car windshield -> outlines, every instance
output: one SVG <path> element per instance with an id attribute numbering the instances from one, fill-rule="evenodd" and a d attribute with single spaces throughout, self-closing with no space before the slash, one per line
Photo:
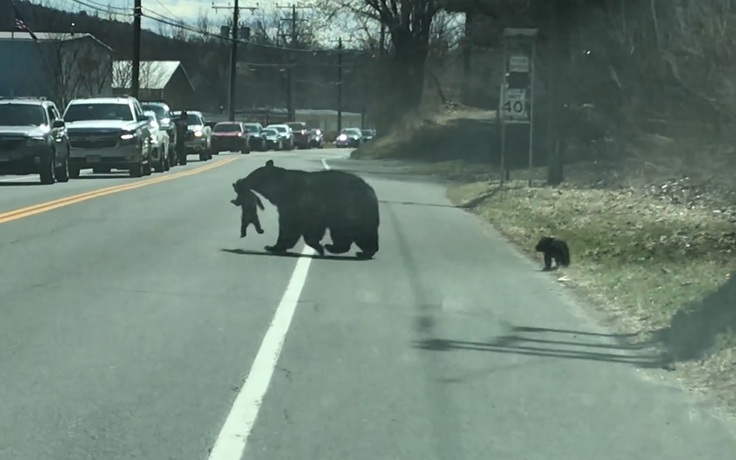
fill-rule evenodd
<path id="1" fill-rule="evenodd" d="M 262 131 L 268 135 L 276 135 L 279 133 L 273 128 L 267 128 Z"/>
<path id="2" fill-rule="evenodd" d="M 349 135 L 354 135 L 361 136 L 361 131 L 358 129 L 348 128 L 350 129 L 344 129 L 342 132 L 342 134 Z"/>
<path id="3" fill-rule="evenodd" d="M 159 119 L 168 118 L 168 112 L 163 106 L 156 104 L 142 104 L 141 107 L 146 111 L 150 111 L 154 112 Z"/>
<path id="4" fill-rule="evenodd" d="M 0 105 L 0 126 L 39 126 L 46 123 L 43 109 L 40 105 L 32 104 L 4 104 Z"/>
<path id="5" fill-rule="evenodd" d="M 284 126 L 275 126 L 271 128 L 274 129 L 278 131 L 279 132 L 286 132 L 287 130 L 288 129 Z"/>
<path id="6" fill-rule="evenodd" d="M 245 124 L 245 130 L 248 132 L 258 132 L 258 125 L 252 124 Z"/>
<path id="7" fill-rule="evenodd" d="M 203 123 L 199 115 L 192 113 L 187 113 L 187 125 L 202 125 Z M 181 112 L 174 112 L 174 117 L 175 119 L 179 119 L 181 115 Z"/>
<path id="8" fill-rule="evenodd" d="M 306 125 L 301 123 L 291 123 L 286 125 L 293 129 L 291 130 L 300 131 L 306 129 Z"/>
<path id="9" fill-rule="evenodd" d="M 81 103 L 69 105 L 63 117 L 66 122 L 70 122 L 96 120 L 110 120 L 133 121 L 133 113 L 128 104 L 98 103 Z"/>
<path id="10" fill-rule="evenodd" d="M 242 131 L 242 130 L 239 124 L 231 123 L 221 123 L 223 124 L 218 124 L 214 127 L 213 131 L 216 132 L 237 132 Z"/>
<path id="11" fill-rule="evenodd" d="M 371 130 L 362 130 L 362 135 L 368 137 L 366 136 L 370 136 L 374 135 L 373 131 Z"/>

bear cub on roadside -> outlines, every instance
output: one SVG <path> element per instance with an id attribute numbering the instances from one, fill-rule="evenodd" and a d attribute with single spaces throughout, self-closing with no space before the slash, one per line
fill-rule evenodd
<path id="1" fill-rule="evenodd" d="M 542 237 L 535 247 L 535 251 L 544 253 L 544 270 L 548 271 L 552 269 L 552 261 L 555 261 L 556 268 L 569 266 L 570 262 L 570 256 L 568 244 L 563 240 L 557 239 L 550 237 Z"/>

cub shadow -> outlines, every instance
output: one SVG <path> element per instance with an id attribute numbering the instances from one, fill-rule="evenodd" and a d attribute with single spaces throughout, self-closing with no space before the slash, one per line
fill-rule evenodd
<path id="1" fill-rule="evenodd" d="M 293 252 L 277 253 L 273 253 L 265 251 L 257 251 L 241 249 L 226 249 L 224 248 L 219 251 L 232 254 L 241 255 L 268 256 L 276 257 L 299 258 L 303 257 L 306 258 L 341 261 L 362 262 L 369 261 L 373 259 L 360 259 L 354 256 L 336 255 L 327 255 L 321 256 L 318 254 L 306 255 Z"/>

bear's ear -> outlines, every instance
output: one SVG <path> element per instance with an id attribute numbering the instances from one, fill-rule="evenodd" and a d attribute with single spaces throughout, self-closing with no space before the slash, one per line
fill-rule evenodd
<path id="1" fill-rule="evenodd" d="M 235 191 L 237 191 L 237 183 L 233 183 L 232 186 Z"/>
<path id="2" fill-rule="evenodd" d="M 269 167 L 273 167 L 274 165 L 274 161 L 271 159 L 270 159 L 266 162 L 266 166 Z"/>

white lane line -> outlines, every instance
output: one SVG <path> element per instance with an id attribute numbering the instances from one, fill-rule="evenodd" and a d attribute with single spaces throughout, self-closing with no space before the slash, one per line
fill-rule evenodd
<path id="1" fill-rule="evenodd" d="M 238 394 L 210 453 L 208 460 L 240 460 L 246 448 L 249 436 L 253 428 L 279 358 L 303 288 L 306 282 L 309 269 L 315 250 L 305 245 L 297 262 L 286 289 L 263 340 L 250 370 Z M 324 169 L 329 170 L 329 166 L 324 158 L 320 161 Z"/>
<path id="2" fill-rule="evenodd" d="M 260 347 L 252 366 L 210 453 L 209 460 L 240 460 L 245 450 L 247 442 L 279 358 L 291 322 L 296 310 L 300 295 L 305 283 L 314 252 L 312 248 L 305 246 L 297 262 L 288 285 Z"/>

